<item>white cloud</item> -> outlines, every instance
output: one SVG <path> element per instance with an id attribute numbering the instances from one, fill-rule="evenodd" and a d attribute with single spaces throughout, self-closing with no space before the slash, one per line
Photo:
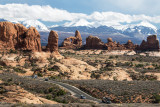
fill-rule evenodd
<path id="1" fill-rule="evenodd" d="M 93 13 L 89 15 L 82 13 L 71 13 L 65 10 L 54 8 L 48 5 L 44 6 L 36 5 L 18 4 L 8 4 L 4 5 L 0 5 L 0 18 L 7 19 L 5 20 L 17 21 L 36 20 L 48 21 L 53 22 L 68 21 L 63 25 L 68 26 L 78 26 L 76 25 L 85 26 L 83 25 L 93 26 L 97 27 L 101 25 L 114 26 L 118 26 L 122 24 L 120 23 L 132 23 L 140 21 L 147 21 L 153 23 L 160 23 L 160 16 L 154 16 L 154 17 L 143 15 L 144 14 L 138 15 L 133 15 L 125 14 L 114 12 L 93 12 Z M 141 2 L 145 0 L 140 0 L 142 1 L 137 3 L 141 6 Z M 130 2 L 127 2 L 132 0 L 130 0 L 123 0 L 126 1 L 126 4 Z M 135 0 L 130 3 L 136 3 L 134 2 L 138 0 Z M 122 0 L 117 0 L 117 2 L 120 2 Z"/>
<path id="2" fill-rule="evenodd" d="M 32 20 L 39 19 L 45 21 L 57 22 L 66 20 L 67 21 L 77 20 L 75 19 L 86 17 L 86 14 L 78 13 L 69 13 L 68 11 L 55 8 L 53 8 L 47 5 L 47 6 L 34 5 L 30 6 L 26 4 L 8 4 L 4 5 L 0 5 L 0 14 L 1 12 L 0 18 L 8 19 L 12 20 L 12 19 L 21 21 L 24 20 L 28 19 Z"/>

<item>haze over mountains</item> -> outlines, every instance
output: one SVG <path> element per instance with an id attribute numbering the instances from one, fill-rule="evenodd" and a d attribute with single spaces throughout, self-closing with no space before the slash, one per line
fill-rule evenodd
<path id="1" fill-rule="evenodd" d="M 54 30 L 58 31 L 59 35 L 59 43 L 63 43 L 61 42 L 68 36 L 73 36 L 75 31 L 78 30 L 81 32 L 84 43 L 85 45 L 85 39 L 90 35 L 98 36 L 103 40 L 101 41 L 106 42 L 106 40 L 108 37 L 112 37 L 113 39 L 113 40 L 121 42 L 119 43 L 124 43 L 129 39 L 131 39 L 134 43 L 138 44 L 149 35 L 154 34 L 158 34 L 160 33 L 160 29 L 155 25 L 146 21 L 143 21 L 135 23 L 129 24 L 125 23 L 118 25 L 107 25 L 109 26 L 104 25 L 100 25 L 100 23 L 98 27 L 98 23 L 96 24 L 90 23 L 87 21 L 82 19 L 76 22 L 68 23 L 68 24 L 66 23 L 62 26 L 59 25 L 47 26 L 40 21 L 36 20 L 15 21 L 13 22 L 15 23 L 20 23 L 27 27 L 28 28 L 32 26 L 36 27 L 36 29 L 40 32 L 41 36 L 41 39 L 42 43 L 47 43 L 48 39 L 47 41 L 48 35 L 50 30 Z M 0 21 L 8 21 L 10 20 L 0 19 Z M 159 39 L 159 36 L 158 37 Z"/>

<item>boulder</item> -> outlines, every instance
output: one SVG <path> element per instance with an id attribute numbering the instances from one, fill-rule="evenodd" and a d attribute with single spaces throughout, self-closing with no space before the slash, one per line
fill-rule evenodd
<path id="1" fill-rule="evenodd" d="M 32 27 L 28 29 L 24 26 L 20 24 L 14 24 L 10 22 L 0 22 L 0 49 L 4 51 L 12 49 L 13 50 L 24 50 L 37 51 L 41 51 L 41 48 L 40 35 L 37 30 L 33 27 Z"/>
<path id="2" fill-rule="evenodd" d="M 90 36 L 86 38 L 86 44 L 85 48 L 88 49 L 104 49 L 105 48 L 105 44 L 100 40 L 102 39 L 100 39 L 96 36 L 94 36 L 90 35 Z"/>
<path id="3" fill-rule="evenodd" d="M 62 46 L 64 48 L 70 49 L 74 49 L 81 48 L 82 44 L 82 40 L 80 32 L 76 30 L 75 35 L 75 37 L 71 37 L 73 36 L 67 38 L 63 41 Z"/>
<path id="4" fill-rule="evenodd" d="M 144 51 L 159 51 L 159 40 L 157 40 L 157 36 L 155 35 L 151 35 L 147 37 L 147 41 L 143 40 L 139 48 L 139 50 Z"/>
<path id="5" fill-rule="evenodd" d="M 109 38 L 107 39 L 108 43 L 110 42 L 113 42 L 112 38 Z"/>
<path id="6" fill-rule="evenodd" d="M 54 52 L 58 51 L 58 33 L 52 30 L 49 34 L 48 41 L 48 43 L 46 47 L 47 51 Z"/>

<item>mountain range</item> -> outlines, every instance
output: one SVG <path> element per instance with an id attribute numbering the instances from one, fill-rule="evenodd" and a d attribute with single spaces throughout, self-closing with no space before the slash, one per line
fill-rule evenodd
<path id="1" fill-rule="evenodd" d="M 71 24 L 69 24 L 62 26 L 55 25 L 51 26 L 47 26 L 40 21 L 36 20 L 27 20 L 23 21 L 16 21 L 12 23 L 20 23 L 27 27 L 27 28 L 32 26 L 35 27 L 40 32 L 41 36 L 41 42 L 43 43 L 47 43 L 48 40 L 47 40 L 49 33 L 50 30 L 54 30 L 58 32 L 59 34 L 59 43 L 63 43 L 62 42 L 66 37 L 70 36 L 74 36 L 74 32 L 78 29 L 81 33 L 82 37 L 85 45 L 85 40 L 89 35 L 98 36 L 103 42 L 107 42 L 107 38 L 109 37 L 114 38 L 112 39 L 121 43 L 126 43 L 129 39 L 133 41 L 134 43 L 138 44 L 149 35 L 154 34 L 158 34 L 160 33 L 160 29 L 158 28 L 154 25 L 146 21 L 143 21 L 135 24 L 125 24 L 109 26 L 101 26 L 95 27 L 90 24 L 91 23 L 84 21 L 86 20 L 81 20 Z M 2 19 L 0 19 L 0 21 L 6 21 L 8 20 Z M 158 38 L 160 38 L 159 35 Z"/>

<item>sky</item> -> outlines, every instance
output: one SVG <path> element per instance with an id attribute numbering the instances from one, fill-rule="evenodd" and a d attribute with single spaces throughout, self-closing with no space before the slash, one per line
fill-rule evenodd
<path id="1" fill-rule="evenodd" d="M 17 21 L 32 20 L 39 20 L 48 26 L 59 24 L 58 25 L 72 26 L 75 25 L 90 25 L 94 26 L 105 25 L 119 25 L 122 23 L 131 23 L 145 21 L 159 25 L 160 23 L 160 0 L 77 0 L 26 0 L 0 0 L 0 18 Z"/>

